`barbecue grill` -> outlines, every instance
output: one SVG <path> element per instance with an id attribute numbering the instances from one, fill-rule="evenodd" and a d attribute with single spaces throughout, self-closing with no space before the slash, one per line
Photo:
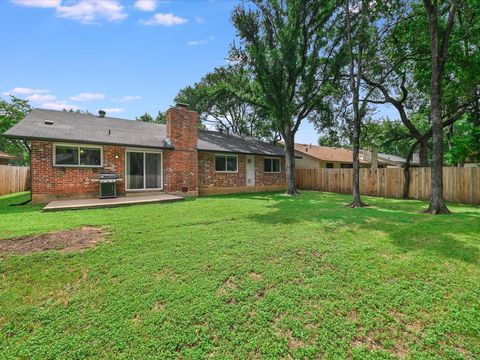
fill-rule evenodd
<path id="1" fill-rule="evenodd" d="M 117 197 L 116 184 L 118 179 L 116 174 L 112 173 L 100 173 L 99 176 L 99 198 L 112 198 Z"/>

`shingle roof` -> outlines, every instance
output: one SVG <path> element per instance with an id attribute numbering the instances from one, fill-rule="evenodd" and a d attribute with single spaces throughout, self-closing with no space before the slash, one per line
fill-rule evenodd
<path id="1" fill-rule="evenodd" d="M 106 144 L 162 148 L 169 148 L 173 147 L 166 141 L 166 131 L 165 126 L 159 126 L 154 124 L 137 121 L 128 121 L 121 119 L 108 117 L 102 118 L 89 114 L 69 113 L 71 112 L 38 109 L 34 109 L 20 122 L 4 133 L 6 137 L 31 139 Z M 52 121 L 54 124 L 47 124 L 46 121 Z"/>
<path id="2" fill-rule="evenodd" d="M 402 157 L 394 155 L 382 153 L 378 153 L 378 158 L 392 163 L 401 165 L 406 163 L 406 159 Z M 411 161 L 411 165 L 417 165 L 420 163 L 419 162 L 412 159 Z"/>
<path id="3" fill-rule="evenodd" d="M 166 136 L 166 125 L 156 124 L 108 117 L 102 118 L 89 114 L 83 114 L 41 109 L 34 109 L 21 121 L 3 134 L 5 137 L 42 140 L 118 145 L 153 148 L 173 148 Z M 203 130 L 198 131 L 198 150 L 222 152 L 230 152 L 252 154 L 283 156 L 284 152 L 282 148 L 252 138 L 223 134 L 218 132 Z M 54 124 L 47 124 L 48 120 Z"/>
<path id="4" fill-rule="evenodd" d="M 304 144 L 295 144 L 295 150 L 301 153 L 309 155 L 324 161 L 332 161 L 346 163 L 352 163 L 353 159 L 353 151 L 349 149 L 332 147 Z M 403 165 L 407 160 L 399 156 L 381 153 L 378 153 L 378 162 L 383 165 Z M 360 150 L 360 164 L 370 164 L 370 162 L 364 159 L 364 150 Z M 411 161 L 412 165 L 418 164 L 416 161 Z"/>
<path id="5" fill-rule="evenodd" d="M 353 157 L 353 153 L 350 149 L 331 147 L 314 145 L 300 144 L 295 144 L 295 150 L 296 150 L 302 153 L 305 153 L 323 161 L 330 161 L 346 163 L 352 163 Z M 365 164 L 369 164 L 369 162 L 364 160 L 365 159 L 360 159 L 360 163 Z"/>
<path id="6" fill-rule="evenodd" d="M 198 150 L 208 151 L 225 152 L 252 154 L 278 156 L 284 156 L 284 151 L 283 147 L 276 146 L 250 137 L 245 137 L 237 135 L 226 135 L 226 134 L 214 131 L 203 130 L 199 130 L 198 135 Z"/>

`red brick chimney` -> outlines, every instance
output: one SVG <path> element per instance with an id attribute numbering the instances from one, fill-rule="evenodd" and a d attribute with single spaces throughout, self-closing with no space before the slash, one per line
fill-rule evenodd
<path id="1" fill-rule="evenodd" d="M 165 182 L 165 189 L 167 192 L 180 193 L 188 195 L 198 195 L 198 155 L 197 151 L 198 131 L 198 112 L 187 110 L 187 105 L 183 104 L 178 104 L 167 111 L 166 132 L 167 137 L 174 149 L 173 151 L 168 150 L 164 152 L 165 172 L 166 177 Z"/>

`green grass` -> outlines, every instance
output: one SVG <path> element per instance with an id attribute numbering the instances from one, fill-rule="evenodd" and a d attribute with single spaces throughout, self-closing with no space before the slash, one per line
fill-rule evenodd
<path id="1" fill-rule="evenodd" d="M 251 358 L 255 357 L 334 358 L 480 358 L 480 207 L 451 205 L 452 216 L 433 216 L 420 213 L 426 206 L 425 202 L 364 198 L 371 206 L 362 210 L 344 207 L 351 197 L 337 194 L 304 192 L 298 197 L 291 198 L 276 194 L 253 194 L 207 197 L 181 202 L 106 209 L 43 213 L 35 206 L 8 207 L 25 199 L 27 194 L 0 197 L 0 238 L 37 234 L 89 225 L 106 227 L 110 230 L 109 240 L 92 249 L 74 253 L 45 252 L 26 256 L 0 255 L 0 358 L 126 358 Z"/>

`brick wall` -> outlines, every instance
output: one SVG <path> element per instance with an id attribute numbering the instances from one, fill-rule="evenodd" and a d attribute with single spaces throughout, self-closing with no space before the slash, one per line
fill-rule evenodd
<path id="1" fill-rule="evenodd" d="M 194 111 L 190 111 L 184 106 L 176 106 L 168 110 L 167 115 L 167 137 L 176 150 L 170 151 L 164 151 L 164 177 L 165 191 L 172 193 L 180 193 L 190 195 L 198 195 L 198 155 L 197 150 L 198 128 L 198 113 Z"/>
<path id="2" fill-rule="evenodd" d="M 215 153 L 211 152 L 199 151 L 199 187 L 203 188 L 210 187 L 226 188 L 231 187 L 246 187 L 246 155 L 238 154 L 238 172 L 234 173 L 227 173 L 215 172 Z M 264 173 L 264 157 L 256 155 L 255 158 L 255 186 L 283 186 L 285 183 L 285 165 L 283 157 L 281 160 L 281 173 Z"/>
<path id="3" fill-rule="evenodd" d="M 32 154 L 31 158 L 32 174 L 32 191 L 33 201 L 37 203 L 47 202 L 56 198 L 81 198 L 97 196 L 99 191 L 99 184 L 98 182 L 99 172 L 103 171 L 114 172 L 122 179 L 117 183 L 117 192 L 122 195 L 125 191 L 125 185 L 124 178 L 125 170 L 124 166 L 125 162 L 125 151 L 124 147 L 103 145 L 103 168 L 67 167 L 57 167 L 53 165 L 53 143 L 44 141 L 32 141 Z"/>
<path id="4" fill-rule="evenodd" d="M 246 159 L 245 155 L 238 154 L 238 173 L 227 173 L 215 172 L 215 158 L 214 160 L 215 153 L 211 152 L 199 151 L 199 187 L 235 187 L 246 186 Z"/>
<path id="5" fill-rule="evenodd" d="M 284 158 L 280 158 L 280 173 L 264 173 L 264 157 L 256 155 L 255 158 L 255 184 L 261 186 L 285 185 L 286 181 L 285 168 L 285 162 Z"/>

